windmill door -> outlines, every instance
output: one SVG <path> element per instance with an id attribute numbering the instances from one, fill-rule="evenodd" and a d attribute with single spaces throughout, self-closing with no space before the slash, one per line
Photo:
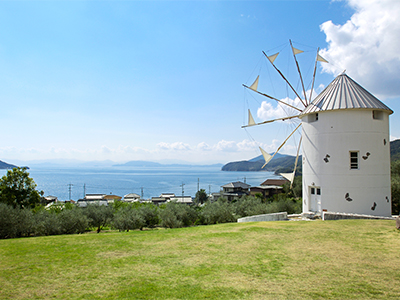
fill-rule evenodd
<path id="1" fill-rule="evenodd" d="M 310 211 L 319 212 L 321 212 L 321 191 L 320 187 L 316 187 L 312 186 L 314 187 L 309 187 L 310 189 L 310 194 L 309 192 L 310 198 L 310 202 L 309 200 L 310 206 Z"/>

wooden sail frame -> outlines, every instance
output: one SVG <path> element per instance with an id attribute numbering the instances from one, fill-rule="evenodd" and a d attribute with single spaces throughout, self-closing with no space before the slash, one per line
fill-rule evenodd
<path id="1" fill-rule="evenodd" d="M 315 62 L 311 89 L 308 102 L 303 79 L 298 62 L 295 55 L 304 52 L 293 47 L 291 39 L 289 40 L 293 55 L 300 78 L 304 96 L 304 102 L 303 100 L 283 74 L 274 64 L 274 62 L 277 57 L 279 52 L 269 56 L 263 51 L 262 52 L 278 73 L 285 81 L 298 98 L 305 108 L 312 102 L 312 92 L 314 87 L 317 64 L 318 61 L 327 63 L 329 62 L 319 55 L 319 48 L 318 48 Z M 302 112 L 302 110 L 285 102 L 267 94 L 257 91 L 258 87 L 259 75 L 256 80 L 250 87 L 243 84 L 244 87 L 270 99 L 276 101 L 300 112 Z M 273 158 L 286 143 L 290 138 L 300 127 L 302 124 L 301 122 L 290 134 L 278 148 L 273 155 L 268 154 L 267 152 L 260 147 L 259 148 L 264 158 L 265 162 L 262 168 L 264 168 Z M 300 114 L 296 115 L 279 118 L 256 123 L 249 109 L 249 120 L 247 125 L 242 126 L 242 128 L 270 123 L 277 121 L 282 121 L 299 117 Z M 280 175 L 291 180 L 290 188 L 292 188 L 297 166 L 302 139 L 301 137 L 297 148 L 297 152 L 294 169 L 292 173 L 281 173 Z"/>

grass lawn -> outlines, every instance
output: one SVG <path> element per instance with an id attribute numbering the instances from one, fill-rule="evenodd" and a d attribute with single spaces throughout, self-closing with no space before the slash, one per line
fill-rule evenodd
<path id="1" fill-rule="evenodd" d="M 160 229 L 145 231 L 92 233 L 86 234 L 0 240 L 0 299 L 171 299 L 400 299 L 400 232 L 395 229 L 395 221 L 379 220 L 341 220 L 337 221 L 316 221 L 235 223 L 178 229 Z"/>

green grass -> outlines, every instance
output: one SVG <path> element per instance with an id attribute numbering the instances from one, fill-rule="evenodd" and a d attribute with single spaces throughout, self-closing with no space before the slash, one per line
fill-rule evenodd
<path id="1" fill-rule="evenodd" d="M 343 220 L 339 221 L 236 223 L 178 229 L 123 232 L 108 232 L 96 234 L 71 235 L 0 240 L 0 299 L 202 299 L 400 299 L 400 232 L 396 230 L 394 221 L 380 220 Z"/>

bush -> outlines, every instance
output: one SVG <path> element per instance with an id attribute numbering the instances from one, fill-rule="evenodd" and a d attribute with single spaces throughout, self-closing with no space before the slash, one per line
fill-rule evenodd
<path id="1" fill-rule="evenodd" d="M 153 228 L 159 224 L 160 220 L 158 211 L 157 207 L 153 204 L 142 204 L 138 209 L 143 218 L 145 223 L 143 227 L 152 228 Z"/>
<path id="2" fill-rule="evenodd" d="M 201 212 L 203 223 L 205 225 L 222 223 L 233 222 L 238 221 L 234 215 L 234 210 L 232 205 L 223 198 L 219 198 L 216 202 L 211 203 L 209 202 L 204 206 Z"/>
<path id="3" fill-rule="evenodd" d="M 117 213 L 115 214 L 113 222 L 114 227 L 120 231 L 139 229 L 143 228 L 145 224 L 145 220 L 139 210 L 131 207 L 121 207 Z"/>
<path id="4" fill-rule="evenodd" d="M 97 233 L 99 233 L 103 227 L 111 223 L 113 218 L 113 208 L 110 206 L 101 205 L 95 204 L 90 204 L 85 208 L 84 209 L 84 214 L 88 217 L 89 221 L 89 226 L 97 228 Z"/>
<path id="5" fill-rule="evenodd" d="M 59 217 L 58 214 L 49 212 L 45 210 L 40 210 L 34 214 L 35 226 L 34 236 L 53 235 L 57 235 L 62 233 L 62 231 L 61 222 Z"/>
<path id="6" fill-rule="evenodd" d="M 59 218 L 61 226 L 61 230 L 63 234 L 70 234 L 81 233 L 85 232 L 86 228 L 88 228 L 89 223 L 89 219 L 88 218 L 83 212 L 81 208 L 75 207 L 77 208 L 71 209 L 65 209 L 63 210 L 57 215 Z"/>
<path id="7" fill-rule="evenodd" d="M 263 203 L 262 199 L 258 197 L 245 196 L 240 199 L 237 202 L 233 203 L 235 213 L 239 218 L 243 217 L 268 213 L 268 209 L 267 204 Z"/>
<path id="8" fill-rule="evenodd" d="M 161 226 L 168 228 L 175 228 L 194 225 L 198 216 L 197 211 L 190 207 L 184 204 L 180 204 L 173 202 L 171 202 L 165 205 L 164 209 L 161 210 L 160 215 Z"/>

